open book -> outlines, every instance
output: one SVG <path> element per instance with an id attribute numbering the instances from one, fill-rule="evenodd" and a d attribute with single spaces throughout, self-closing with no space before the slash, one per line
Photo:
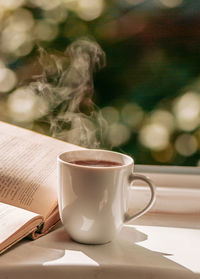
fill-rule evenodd
<path id="1" fill-rule="evenodd" d="M 56 158 L 59 153 L 70 150 L 80 149 L 80 147 L 49 137 L 21 128 L 2 122 L 0 122 L 0 254 L 24 237 L 28 236 L 35 239 L 47 233 L 56 223 L 59 219 L 59 215 L 57 201 L 57 194 L 56 187 L 57 182 L 56 175 Z"/>

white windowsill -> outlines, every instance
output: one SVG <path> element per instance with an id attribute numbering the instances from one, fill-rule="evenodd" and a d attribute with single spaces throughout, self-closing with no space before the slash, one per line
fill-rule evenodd
<path id="1" fill-rule="evenodd" d="M 164 213 L 187 214 L 200 214 L 200 168 L 188 167 L 169 167 L 149 166 L 135 165 L 135 173 L 141 173 L 147 176 L 153 181 L 156 186 L 156 200 L 153 206 L 150 210 L 150 212 L 155 213 Z M 132 213 L 138 211 L 143 208 L 150 198 L 150 192 L 148 188 L 143 182 L 139 181 L 130 189 L 128 207 Z"/>
<path id="2" fill-rule="evenodd" d="M 157 186 L 162 187 L 182 188 L 195 189 L 199 189 L 200 191 L 200 167 L 192 167 L 170 166 L 162 166 L 140 165 L 135 165 L 135 167 L 134 171 L 137 173 L 142 173 L 150 177 L 154 182 Z"/>

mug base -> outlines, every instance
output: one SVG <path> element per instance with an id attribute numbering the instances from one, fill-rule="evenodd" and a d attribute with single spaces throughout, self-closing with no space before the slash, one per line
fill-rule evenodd
<path id="1" fill-rule="evenodd" d="M 85 241 L 77 240 L 72 237 L 70 238 L 75 242 L 80 243 L 78 244 L 89 245 L 102 245 L 110 243 L 112 240 L 102 241 L 93 241 L 95 242 L 91 241 Z"/>

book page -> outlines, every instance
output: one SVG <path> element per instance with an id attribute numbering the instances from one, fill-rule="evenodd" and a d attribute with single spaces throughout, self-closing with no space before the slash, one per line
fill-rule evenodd
<path id="1" fill-rule="evenodd" d="M 37 229 L 37 225 L 38 227 L 44 219 L 39 215 L 35 213 L 9 205 L 2 203 L 0 203 L 0 253 L 1 253 L 15 243 L 33 231 Z"/>
<path id="2" fill-rule="evenodd" d="M 65 151 L 77 149 L 81 148 L 64 142 L 24 129 L 1 122 L 0 123 L 0 198 L 0 202 L 10 204 L 40 214 L 45 218 L 56 205 L 57 201 L 57 193 L 56 189 L 57 185 L 56 170 L 56 159 L 58 154 Z"/>

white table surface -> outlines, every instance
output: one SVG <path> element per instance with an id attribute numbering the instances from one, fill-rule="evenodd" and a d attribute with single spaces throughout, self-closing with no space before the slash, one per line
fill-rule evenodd
<path id="1" fill-rule="evenodd" d="M 110 279 L 114 278 L 133 279 L 155 279 L 200 278 L 200 216 L 186 215 L 173 215 L 148 214 L 124 226 L 117 239 L 110 243 L 103 245 L 85 245 L 76 243 L 71 240 L 60 224 L 56 229 L 47 235 L 35 241 L 23 240 L 8 251 L 0 256 L 0 279 L 46 278 L 50 279 L 53 278 L 60 279 L 64 278 L 83 279 Z"/>

